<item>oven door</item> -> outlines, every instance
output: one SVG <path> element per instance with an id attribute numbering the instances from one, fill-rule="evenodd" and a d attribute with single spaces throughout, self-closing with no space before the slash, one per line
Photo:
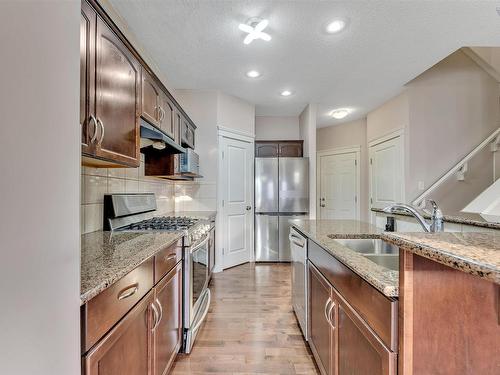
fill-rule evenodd
<path id="1" fill-rule="evenodd" d="M 208 232 L 202 241 L 190 248 L 186 248 L 185 259 L 185 263 L 184 304 L 184 323 L 185 333 L 184 352 L 189 353 L 191 349 L 198 330 L 207 315 L 211 299 L 210 292 L 208 288 L 208 278 L 209 274 L 208 269 L 209 243 L 209 236 Z"/>

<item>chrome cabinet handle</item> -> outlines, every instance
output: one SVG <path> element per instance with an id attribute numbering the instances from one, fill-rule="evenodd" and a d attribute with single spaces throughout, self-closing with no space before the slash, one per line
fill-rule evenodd
<path id="1" fill-rule="evenodd" d="M 178 255 L 174 253 L 164 257 L 164 262 L 167 262 L 171 260 L 176 258 L 177 256 Z"/>
<path id="2" fill-rule="evenodd" d="M 103 123 L 98 117 L 97 119 L 97 123 L 100 125 L 101 129 L 101 136 L 98 142 L 98 145 L 102 145 L 101 144 L 103 140 L 105 131 Z"/>
<path id="3" fill-rule="evenodd" d="M 155 301 L 156 303 L 159 308 L 159 316 L 157 326 L 161 322 L 163 315 L 163 310 L 160 302 L 157 297 Z"/>
<path id="4" fill-rule="evenodd" d="M 151 303 L 151 307 L 153 311 L 154 315 L 154 323 L 152 329 L 151 327 L 151 331 L 154 331 L 158 325 L 159 321 L 159 313 L 157 308 L 155 305 L 156 301 L 155 301 Z"/>
<path id="5" fill-rule="evenodd" d="M 293 234 L 290 234 L 289 236 L 289 240 L 296 245 L 300 247 L 304 247 L 305 245 L 305 244 L 302 240 L 301 242 L 301 238 Z"/>
<path id="6" fill-rule="evenodd" d="M 130 297 L 135 294 L 138 290 L 138 288 L 139 284 L 137 283 L 126 288 L 121 291 L 120 292 L 117 297 L 118 300 L 122 300 Z"/>
<path id="7" fill-rule="evenodd" d="M 165 119 L 166 115 L 166 114 L 165 110 L 161 107 L 160 106 L 161 114 L 161 120 L 160 120 L 161 122 Z"/>
<path id="8" fill-rule="evenodd" d="M 90 121 L 89 123 L 93 122 L 94 124 L 94 133 L 90 141 L 90 143 L 96 142 L 95 141 L 97 137 L 97 121 L 94 115 L 90 115 Z"/>
<path id="9" fill-rule="evenodd" d="M 333 322 L 332 315 L 332 310 L 333 312 L 336 305 L 334 301 L 333 300 L 329 309 L 328 314 L 329 319 L 328 320 L 330 324 L 331 328 L 335 330 L 336 327 L 335 326 Z"/>
<path id="10" fill-rule="evenodd" d="M 329 318 L 328 312 L 329 310 L 329 306 L 332 301 L 329 296 L 329 298 L 327 300 L 326 305 L 325 303 L 324 314 L 325 318 L 330 325 L 331 325 Z"/>

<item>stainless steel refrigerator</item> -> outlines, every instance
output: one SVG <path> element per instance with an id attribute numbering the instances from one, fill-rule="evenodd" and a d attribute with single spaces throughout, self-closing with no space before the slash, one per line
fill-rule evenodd
<path id="1" fill-rule="evenodd" d="M 291 261 L 290 243 L 288 238 L 291 222 L 307 217 L 309 209 L 309 158 L 290 157 L 288 158 L 255 158 L 255 255 L 256 261 Z"/>

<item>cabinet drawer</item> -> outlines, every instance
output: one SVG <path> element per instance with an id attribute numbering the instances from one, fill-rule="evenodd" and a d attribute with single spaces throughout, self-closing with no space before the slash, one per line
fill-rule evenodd
<path id="1" fill-rule="evenodd" d="M 329 252 L 310 240 L 308 242 L 308 249 L 309 259 L 333 286 L 349 303 L 355 310 L 368 324 L 390 350 L 397 352 L 397 337 L 398 302 L 385 296 L 368 283 L 329 253 Z"/>
<path id="2" fill-rule="evenodd" d="M 112 327 L 153 287 L 153 258 L 150 258 L 125 276 L 116 282 L 107 289 L 89 301 L 82 308 L 82 337 L 84 352 L 88 350 Z"/>
<path id="3" fill-rule="evenodd" d="M 159 282 L 182 258 L 182 237 L 181 239 L 157 253 L 155 256 L 154 265 L 154 282 L 155 284 Z"/>

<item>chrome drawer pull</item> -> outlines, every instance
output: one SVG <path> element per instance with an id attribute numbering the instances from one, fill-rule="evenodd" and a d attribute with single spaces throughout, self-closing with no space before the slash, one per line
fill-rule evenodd
<path id="1" fill-rule="evenodd" d="M 171 254 L 169 255 L 165 257 L 164 256 L 164 261 L 167 262 L 171 260 L 176 258 L 177 256 L 177 254 Z"/>
<path id="2" fill-rule="evenodd" d="M 135 284 L 122 290 L 118 295 L 118 300 L 122 300 L 132 296 L 133 295 L 138 291 L 138 288 L 139 284 Z"/>

